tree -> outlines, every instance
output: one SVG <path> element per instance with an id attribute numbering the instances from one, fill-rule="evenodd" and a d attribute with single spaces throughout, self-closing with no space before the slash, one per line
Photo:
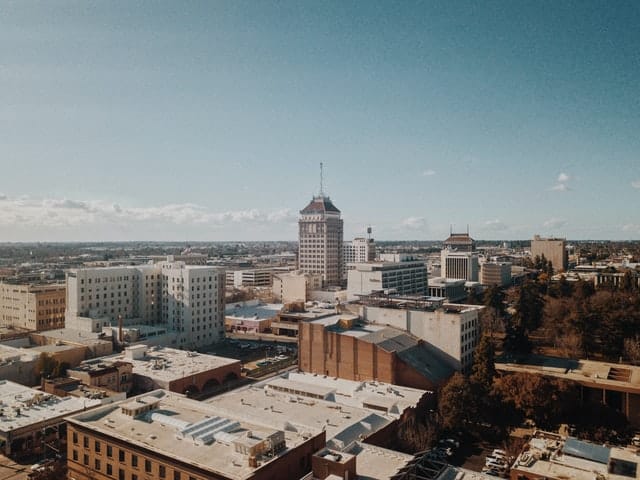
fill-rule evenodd
<path id="1" fill-rule="evenodd" d="M 483 305 L 492 312 L 492 321 L 490 325 L 490 336 L 493 336 L 494 327 L 497 325 L 498 320 L 503 318 L 505 309 L 504 305 L 505 295 L 501 288 L 496 285 L 491 285 L 485 292 L 483 298 Z"/>
<path id="2" fill-rule="evenodd" d="M 507 323 L 505 330 L 505 335 L 503 341 L 503 351 L 512 355 L 522 355 L 530 353 L 532 350 L 532 344 L 528 337 L 526 330 L 521 325 L 510 320 Z"/>
<path id="3" fill-rule="evenodd" d="M 515 316 L 517 324 L 527 332 L 531 332 L 540 326 L 542 320 L 544 305 L 544 300 L 537 285 L 533 282 L 528 281 L 520 287 L 518 296 L 515 307 L 516 311 Z"/>
<path id="4" fill-rule="evenodd" d="M 624 355 L 627 360 L 631 363 L 635 365 L 640 365 L 640 335 L 636 335 L 632 338 L 624 338 Z"/>
<path id="5" fill-rule="evenodd" d="M 461 373 L 456 372 L 449 380 L 440 391 L 438 406 L 440 421 L 443 428 L 451 430 L 465 429 L 469 423 L 475 420 L 476 416 L 475 399 L 470 385 L 468 381 Z"/>
<path id="6" fill-rule="evenodd" d="M 469 379 L 472 385 L 477 386 L 478 392 L 488 395 L 492 387 L 495 374 L 495 351 L 493 343 L 487 335 L 481 337 L 480 341 L 474 352 L 474 359 L 472 367 L 472 373 Z"/>

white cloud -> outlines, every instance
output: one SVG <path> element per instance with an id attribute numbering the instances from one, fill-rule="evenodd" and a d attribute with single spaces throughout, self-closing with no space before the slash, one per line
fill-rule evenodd
<path id="1" fill-rule="evenodd" d="M 417 217 L 414 216 L 405 218 L 401 222 L 401 227 L 414 230 L 423 228 L 427 225 L 424 217 Z"/>
<path id="2" fill-rule="evenodd" d="M 549 228 L 553 229 L 562 227 L 567 225 L 567 220 L 559 218 L 553 218 L 546 220 L 543 224 L 544 228 Z"/>
<path id="3" fill-rule="evenodd" d="M 622 226 L 622 230 L 625 232 L 640 233 L 640 224 L 626 224 Z"/>
<path id="4" fill-rule="evenodd" d="M 0 226 L 41 227 L 60 228 L 72 226 L 111 225 L 125 225 L 139 223 L 146 223 L 180 225 L 210 225 L 272 223 L 281 224 L 295 222 L 296 216 L 290 209 L 267 211 L 253 209 L 218 212 L 213 212 L 200 205 L 189 203 L 142 207 L 125 207 L 118 204 L 94 200 L 84 201 L 51 198 L 39 200 L 22 197 L 14 200 L 6 198 L 0 213 Z"/>
<path id="5" fill-rule="evenodd" d="M 562 172 L 558 175 L 555 185 L 550 188 L 551 191 L 564 192 L 570 191 L 571 189 L 568 183 L 572 178 L 569 174 Z"/>
<path id="6" fill-rule="evenodd" d="M 484 225 L 487 230 L 496 231 L 500 231 L 505 230 L 508 228 L 506 224 L 504 224 L 501 220 L 497 219 L 492 219 L 494 220 L 489 220 L 484 222 Z"/>
<path id="7" fill-rule="evenodd" d="M 640 179 L 631 182 L 631 186 L 636 189 L 640 189 Z M 0 197 L 1 199 L 1 195 Z"/>
<path id="8" fill-rule="evenodd" d="M 435 171 L 431 169 L 427 169 L 422 172 L 422 176 L 431 176 L 436 175 L 436 171 Z"/>

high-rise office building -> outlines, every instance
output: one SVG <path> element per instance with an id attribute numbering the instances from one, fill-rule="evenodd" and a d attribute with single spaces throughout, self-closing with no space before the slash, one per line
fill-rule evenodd
<path id="1" fill-rule="evenodd" d="M 322 275 L 323 285 L 340 285 L 342 278 L 343 250 L 343 223 L 340 210 L 334 205 L 330 199 L 321 192 L 319 196 L 314 196 L 310 203 L 300 212 L 299 225 L 299 256 L 298 261 L 299 269 L 303 272 Z"/>
<path id="2" fill-rule="evenodd" d="M 465 233 L 455 233 L 451 232 L 449 237 L 444 242 L 444 247 L 441 253 L 441 276 L 447 278 L 464 279 L 470 281 L 478 281 L 479 271 L 479 259 L 476 251 L 476 245 L 475 240 L 470 237 L 468 231 Z"/>

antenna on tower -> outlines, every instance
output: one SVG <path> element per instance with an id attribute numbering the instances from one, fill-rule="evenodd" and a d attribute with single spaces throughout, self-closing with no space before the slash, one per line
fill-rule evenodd
<path id="1" fill-rule="evenodd" d="M 453 226 L 454 225 L 450 224 L 450 235 L 453 235 Z"/>
<path id="2" fill-rule="evenodd" d="M 323 164 L 324 163 L 320 162 L 320 193 L 319 191 L 320 196 L 324 197 L 323 184 Z"/>

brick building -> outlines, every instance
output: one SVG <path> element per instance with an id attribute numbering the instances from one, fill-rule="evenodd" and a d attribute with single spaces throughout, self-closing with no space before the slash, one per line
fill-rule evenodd
<path id="1" fill-rule="evenodd" d="M 147 478 L 172 480 L 249 479 L 263 480 L 298 479 L 311 471 L 312 455 L 326 444 L 324 431 L 313 434 L 265 427 L 263 422 L 249 422 L 209 404 L 188 399 L 181 395 L 163 390 L 158 390 L 128 400 L 69 417 L 67 431 L 67 462 L 70 480 L 142 480 Z"/>
<path id="2" fill-rule="evenodd" d="M 358 323 L 357 317 L 345 315 L 335 315 L 315 320 L 301 322 L 299 326 L 299 347 L 298 366 L 301 371 L 358 381 L 371 380 L 421 389 L 432 390 L 436 388 L 452 375 L 454 370 L 444 359 L 440 359 L 424 342 L 406 331 L 386 326 Z"/>

